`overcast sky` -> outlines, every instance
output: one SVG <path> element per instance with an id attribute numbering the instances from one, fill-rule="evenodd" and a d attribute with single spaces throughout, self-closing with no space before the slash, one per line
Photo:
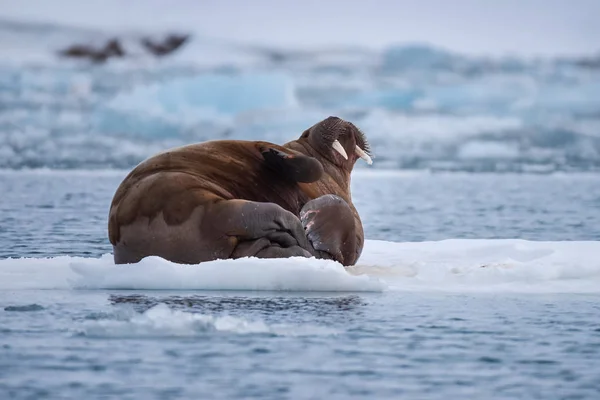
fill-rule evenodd
<path id="1" fill-rule="evenodd" d="M 250 42 L 283 46 L 322 46 L 347 44 L 379 48 L 394 43 L 419 42 L 431 43 L 463 52 L 496 54 L 580 54 L 600 51 L 600 0 L 340 0 L 86 0 L 0 0 L 0 17 L 55 22 L 98 27 L 148 29 L 174 27 L 190 29 L 213 36 Z"/>

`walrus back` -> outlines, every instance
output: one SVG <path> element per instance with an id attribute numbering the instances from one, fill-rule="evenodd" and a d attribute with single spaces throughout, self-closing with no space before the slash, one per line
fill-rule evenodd
<path id="1" fill-rule="evenodd" d="M 274 202 L 293 212 L 299 211 L 300 204 L 297 191 L 289 190 L 290 183 L 284 182 L 277 176 L 277 172 L 267 168 L 258 147 L 259 142 L 233 141 L 222 140 L 189 145 L 160 153 L 144 161 L 131 171 L 118 188 L 113 199 L 109 216 L 109 240 L 115 245 L 119 239 L 119 228 L 130 224 L 140 217 L 147 217 L 150 221 L 161 213 L 167 225 L 179 225 L 186 221 L 198 206 L 222 200 L 241 199 L 256 201 Z"/>

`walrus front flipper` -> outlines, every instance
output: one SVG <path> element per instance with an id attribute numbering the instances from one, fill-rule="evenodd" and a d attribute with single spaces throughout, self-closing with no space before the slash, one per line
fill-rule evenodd
<path id="1" fill-rule="evenodd" d="M 270 147 L 265 147 L 261 152 L 267 164 L 276 171 L 280 173 L 285 178 L 296 182 L 309 183 L 314 182 L 320 179 L 323 173 L 323 165 L 315 158 L 299 154 L 295 154 Z"/>
<path id="2" fill-rule="evenodd" d="M 356 223 L 352 211 L 347 203 L 337 195 L 325 195 L 307 202 L 300 212 L 300 218 L 307 237 L 316 252 L 318 258 L 326 258 L 335 260 L 346 266 L 353 265 L 357 261 L 360 251 L 356 233 Z"/>

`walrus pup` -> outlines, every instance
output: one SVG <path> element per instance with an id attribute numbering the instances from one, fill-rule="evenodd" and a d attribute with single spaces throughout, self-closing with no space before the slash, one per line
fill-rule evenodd
<path id="1" fill-rule="evenodd" d="M 346 266 L 355 264 L 362 251 L 364 236 L 361 220 L 351 200 L 350 177 L 355 162 L 360 158 L 372 163 L 366 138 L 353 124 L 336 117 L 329 117 L 306 130 L 298 139 L 281 145 L 260 141 L 218 140 L 189 145 L 162 152 L 142 162 L 130 172 L 117 189 L 110 208 L 108 230 L 110 242 L 113 246 L 115 264 L 134 263 L 147 256 L 158 256 L 177 263 L 194 264 L 209 260 L 248 257 L 272 258 L 298 256 L 333 259 Z"/>

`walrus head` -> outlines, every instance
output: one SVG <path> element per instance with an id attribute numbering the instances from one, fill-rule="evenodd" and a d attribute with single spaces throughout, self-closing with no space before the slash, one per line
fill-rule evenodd
<path id="1" fill-rule="evenodd" d="M 300 212 L 300 217 L 308 239 L 313 247 L 321 256 L 330 257 L 346 265 L 352 265 L 360 256 L 364 242 L 364 233 L 360 217 L 352 202 L 350 190 L 350 176 L 357 159 L 364 159 L 368 164 L 372 163 L 369 146 L 365 136 L 354 124 L 337 117 L 331 116 L 315 124 L 303 132 L 299 139 L 288 143 L 284 146 L 305 154 L 307 159 L 315 160 L 317 164 L 321 164 L 323 172 L 318 181 L 313 184 L 299 184 L 300 188 L 312 200 L 304 204 Z"/>
<path id="2" fill-rule="evenodd" d="M 353 124 L 338 117 L 330 116 L 314 125 L 305 131 L 297 141 L 298 142 L 313 149 L 322 158 L 327 160 L 337 166 L 347 170 L 351 170 L 358 159 L 360 158 L 366 161 L 369 165 L 372 164 L 369 145 L 364 134 Z"/>

